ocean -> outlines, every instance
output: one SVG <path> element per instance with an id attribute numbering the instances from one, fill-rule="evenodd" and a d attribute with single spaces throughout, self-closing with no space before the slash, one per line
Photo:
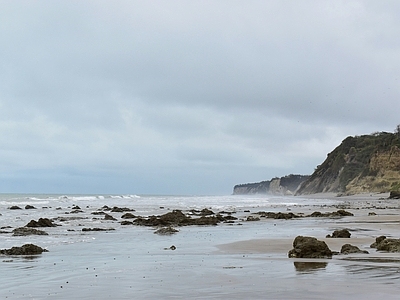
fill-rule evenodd
<path id="1" fill-rule="evenodd" d="M 383 296 L 387 299 L 396 299 L 400 291 L 400 258 L 393 254 L 385 260 L 361 256 L 316 260 L 295 260 L 287 258 L 293 239 L 298 235 L 308 235 L 322 238 L 338 227 L 351 227 L 360 245 L 369 250 L 369 241 L 382 232 L 382 228 L 373 223 L 349 219 L 303 218 L 288 220 L 263 219 L 259 221 L 246 221 L 247 216 L 260 211 L 307 213 L 315 211 L 332 210 L 344 207 L 355 213 L 355 218 L 364 216 L 370 207 L 390 207 L 389 214 L 396 214 L 399 208 L 395 202 L 388 204 L 379 200 L 357 201 L 353 203 L 340 199 L 316 199 L 304 197 L 275 197 L 266 195 L 248 196 L 231 195 L 223 196 L 162 196 L 140 195 L 51 195 L 3 194 L 0 198 L 0 249 L 32 243 L 48 250 L 40 255 L 27 257 L 9 256 L 0 256 L 0 299 L 152 299 L 156 298 L 177 299 L 370 299 Z M 134 209 L 133 214 L 144 217 L 163 214 L 177 209 L 187 212 L 207 208 L 217 213 L 222 211 L 238 218 L 234 223 L 220 223 L 216 226 L 191 226 L 175 227 L 180 231 L 172 235 L 156 235 L 153 227 L 120 224 L 122 212 L 109 212 L 116 220 L 104 220 L 103 216 L 92 213 L 101 211 L 104 206 Z M 48 218 L 62 226 L 41 228 L 49 235 L 12 236 L 11 231 L 39 218 Z M 396 222 L 392 222 L 385 228 L 388 233 L 396 234 Z M 109 231 L 82 231 L 83 228 L 101 228 Z M 35 209 L 25 209 L 25 205 L 32 205 Z M 20 209 L 8 209 L 17 205 Z"/>

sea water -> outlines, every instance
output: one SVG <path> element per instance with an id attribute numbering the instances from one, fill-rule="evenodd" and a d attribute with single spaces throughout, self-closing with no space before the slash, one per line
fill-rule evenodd
<path id="1" fill-rule="evenodd" d="M 323 260 L 317 262 L 294 262 L 281 252 L 264 253 L 255 251 L 221 251 L 219 245 L 241 241 L 291 239 L 298 235 L 325 236 L 332 229 L 327 219 L 264 220 L 260 222 L 247 222 L 241 218 L 258 211 L 293 211 L 300 209 L 318 210 L 318 208 L 344 204 L 338 200 L 291 197 L 251 196 L 169 196 L 123 195 L 0 195 L 0 226 L 3 232 L 9 232 L 14 228 L 24 226 L 31 220 L 42 218 L 55 219 L 60 226 L 42 229 L 50 235 L 17 237 L 9 233 L 0 234 L 0 249 L 32 243 L 50 250 L 41 255 L 30 257 L 0 256 L 0 299 L 152 299 L 156 298 L 175 299 L 352 299 L 360 298 L 367 299 L 383 295 L 388 299 L 396 299 L 399 292 L 399 265 L 395 262 L 375 264 L 362 264 L 353 261 Z M 91 213 L 100 209 L 105 205 L 132 208 L 134 214 L 142 216 L 159 215 L 177 209 L 187 211 L 207 208 L 216 212 L 223 211 L 230 212 L 240 220 L 235 223 L 212 226 L 194 226 L 180 227 L 178 233 L 170 236 L 161 236 L 154 234 L 154 227 L 122 226 L 119 222 L 106 220 Z M 103 232 L 82 232 L 85 227 L 94 227 L 115 230 Z M 20 206 L 22 210 L 10 210 L 10 206 Z M 119 219 L 122 213 L 108 213 Z M 74 206 L 78 206 L 82 212 L 74 213 Z M 36 209 L 23 209 L 27 205 L 32 205 Z M 177 249 L 171 250 L 173 244 Z"/>

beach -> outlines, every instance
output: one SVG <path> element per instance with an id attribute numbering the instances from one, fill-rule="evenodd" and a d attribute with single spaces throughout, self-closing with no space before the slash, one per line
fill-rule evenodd
<path id="1" fill-rule="evenodd" d="M 259 195 L 245 196 L 138 196 L 134 195 L 118 196 L 4 195 L 1 199 L 1 249 L 32 243 L 49 250 L 41 255 L 26 257 L 0 255 L 1 280 L 0 285 L 0 298 L 5 299 L 132 299 L 151 299 L 158 297 L 169 299 L 346 299 L 375 299 L 381 297 L 396 299 L 400 291 L 400 257 L 399 253 L 382 252 L 370 247 L 377 237 L 383 235 L 399 239 L 400 205 L 397 200 L 386 200 L 388 194 L 369 194 L 341 197 L 331 194 L 320 194 L 300 197 Z M 105 205 L 131 208 L 133 214 L 145 217 L 165 214 L 177 209 L 189 214 L 205 208 L 238 218 L 232 222 L 222 222 L 215 226 L 174 226 L 179 232 L 169 235 L 159 235 L 154 233 L 157 228 L 151 226 L 121 225 L 123 212 L 108 212 L 116 220 L 105 220 L 102 215 L 93 215 Z M 335 255 L 330 259 L 287 258 L 295 236 L 311 236 L 326 242 L 331 250 L 339 252 L 342 244 L 350 243 L 370 253 L 364 254 Z M 11 231 L 41 217 L 52 219 L 59 227 L 43 228 L 49 235 L 12 236 Z M 288 219 L 257 218 L 261 212 L 292 213 L 305 217 Z M 316 211 L 324 213 L 337 211 L 339 208 L 350 212 L 354 216 L 334 217 L 306 217 Z M 351 238 L 325 238 L 337 229 L 349 229 Z M 102 228 L 108 231 L 83 231 L 82 228 Z M 22 210 L 9 210 L 12 205 L 19 205 Z M 74 206 L 79 206 L 81 212 L 72 213 Z M 24 205 L 33 205 L 35 209 L 24 209 Z"/>

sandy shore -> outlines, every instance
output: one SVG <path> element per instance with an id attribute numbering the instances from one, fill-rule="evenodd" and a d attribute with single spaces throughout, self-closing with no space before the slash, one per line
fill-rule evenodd
<path id="1" fill-rule="evenodd" d="M 358 247 L 363 250 L 367 250 L 370 254 L 364 256 L 400 257 L 398 253 L 387 253 L 377 252 L 374 248 L 370 248 L 376 237 L 383 235 L 395 238 L 400 238 L 398 231 L 400 223 L 400 200 L 388 200 L 389 193 L 372 193 L 338 197 L 333 193 L 322 193 L 298 197 L 310 199 L 322 199 L 338 200 L 338 205 L 328 206 L 322 207 L 317 210 L 323 213 L 335 211 L 339 208 L 344 208 L 348 211 L 354 214 L 355 216 L 339 218 L 326 218 L 326 222 L 314 222 L 311 227 L 309 236 L 313 236 L 320 240 L 325 241 L 331 250 L 340 252 L 341 246 L 348 243 Z M 273 253 L 277 256 L 286 258 L 288 251 L 292 248 L 292 244 L 295 237 L 300 234 L 296 233 L 296 228 L 293 228 L 293 234 L 291 238 L 284 237 L 280 238 L 244 240 L 227 244 L 217 245 L 220 251 L 228 253 L 260 253 L 269 254 Z M 350 238 L 328 238 L 324 235 L 319 234 L 315 235 L 313 231 L 321 232 L 324 229 L 348 229 L 352 234 Z M 291 208 L 291 212 L 295 214 L 308 213 L 316 209 L 308 207 Z M 310 218 L 303 218 L 305 227 L 309 226 Z M 265 222 L 276 222 L 276 220 L 267 219 Z M 291 222 L 291 220 L 278 220 L 285 222 Z M 344 256 L 336 256 L 340 259 Z"/>

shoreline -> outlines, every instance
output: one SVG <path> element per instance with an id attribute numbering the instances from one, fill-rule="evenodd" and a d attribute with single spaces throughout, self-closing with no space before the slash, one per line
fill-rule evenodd
<path id="1" fill-rule="evenodd" d="M 335 218 L 327 218 L 327 222 L 314 222 L 309 235 L 315 237 L 319 240 L 324 241 L 332 251 L 340 252 L 341 246 L 348 243 L 358 247 L 363 250 L 367 250 L 369 254 L 358 254 L 355 256 L 369 257 L 396 257 L 400 259 L 400 253 L 393 253 L 377 252 L 374 248 L 370 248 L 376 237 L 383 235 L 392 238 L 400 238 L 398 231 L 398 227 L 400 224 L 400 200 L 392 199 L 388 199 L 390 193 L 372 193 L 358 194 L 346 196 L 337 196 L 336 193 L 318 193 L 309 195 L 293 196 L 296 198 L 322 200 L 336 200 L 345 206 L 346 210 L 352 212 L 354 216 Z M 248 239 L 225 244 L 216 245 L 219 251 L 227 253 L 248 253 L 271 254 L 283 258 L 287 258 L 287 253 L 292 248 L 292 244 L 295 237 L 302 234 L 297 234 L 294 228 L 292 238 L 283 237 L 279 238 Z M 348 229 L 351 233 L 351 238 L 328 238 L 320 234 L 313 234 L 314 229 L 327 230 L 332 228 L 341 229 Z M 298 214 L 313 210 L 309 207 L 295 207 L 290 208 L 291 213 Z M 318 208 L 323 212 L 329 212 L 337 209 L 337 205 L 328 205 Z M 339 255 L 334 258 L 351 257 L 355 255 Z M 312 222 L 309 218 L 303 220 L 305 224 Z M 273 222 L 273 220 L 266 220 L 262 222 Z M 282 220 L 282 222 L 291 222 L 291 220 Z M 320 218 L 313 218 L 320 221 Z"/>

